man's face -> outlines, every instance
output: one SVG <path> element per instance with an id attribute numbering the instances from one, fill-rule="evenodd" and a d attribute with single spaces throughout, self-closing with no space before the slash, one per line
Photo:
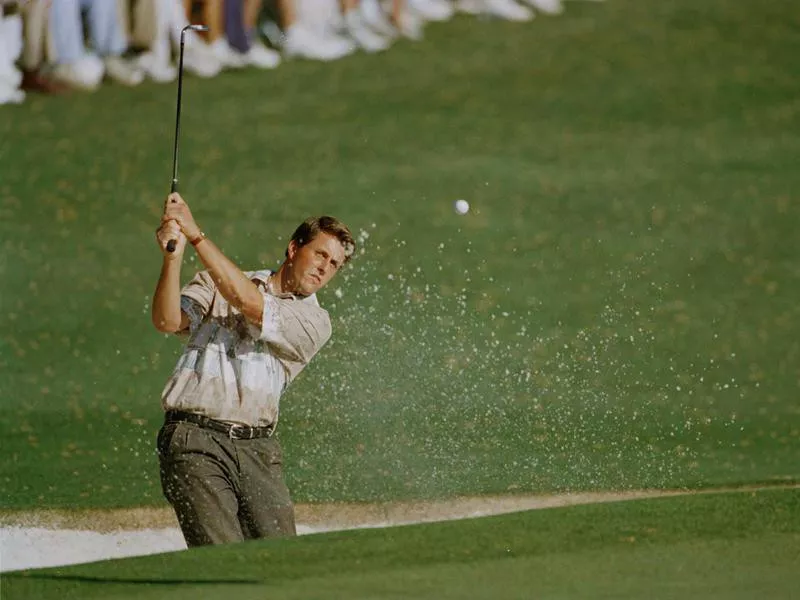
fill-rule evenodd
<path id="1" fill-rule="evenodd" d="M 299 248 L 294 241 L 290 242 L 288 249 L 288 255 L 289 269 L 293 291 L 298 294 L 305 295 L 310 295 L 316 292 L 328 283 L 345 262 L 345 249 L 337 237 L 321 231 L 314 239 Z"/>

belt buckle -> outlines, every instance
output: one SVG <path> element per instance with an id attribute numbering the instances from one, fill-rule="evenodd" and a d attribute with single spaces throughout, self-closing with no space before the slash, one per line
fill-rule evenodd
<path id="1" fill-rule="evenodd" d="M 252 427 L 240 424 L 231 424 L 228 433 L 230 439 L 252 439 L 253 435 L 253 431 Z M 247 431 L 248 435 L 246 436 L 237 434 L 236 431 Z"/>

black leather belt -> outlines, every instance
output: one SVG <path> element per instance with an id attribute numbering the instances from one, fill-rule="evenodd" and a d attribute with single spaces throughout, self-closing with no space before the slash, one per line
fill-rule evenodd
<path id="1" fill-rule="evenodd" d="M 198 414 L 179 411 L 171 410 L 166 412 L 165 419 L 166 423 L 177 422 L 189 422 L 205 428 L 224 433 L 231 439 L 242 440 L 270 437 L 274 431 L 273 425 L 258 427 L 241 424 L 234 424 L 221 421 Z"/>

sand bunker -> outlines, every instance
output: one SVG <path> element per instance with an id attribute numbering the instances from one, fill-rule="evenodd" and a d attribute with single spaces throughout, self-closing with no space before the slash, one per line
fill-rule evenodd
<path id="1" fill-rule="evenodd" d="M 182 550 L 186 548 L 171 509 L 165 507 L 110 510 L 56 510 L 7 512 L 0 515 L 0 571 L 4 571 L 82 563 L 108 559 Z M 445 500 L 370 504 L 348 503 L 320 504 L 300 504 L 295 507 L 299 535 L 347 529 L 370 528 L 468 518 L 529 510 L 602 502 L 610 502 L 698 493 L 685 490 L 644 490 L 614 493 L 605 492 L 552 495 L 530 495 L 463 497 Z M 754 491 L 763 487 L 741 488 L 705 490 L 704 493 L 731 491 Z M 797 483 L 778 487 L 800 487 Z"/>

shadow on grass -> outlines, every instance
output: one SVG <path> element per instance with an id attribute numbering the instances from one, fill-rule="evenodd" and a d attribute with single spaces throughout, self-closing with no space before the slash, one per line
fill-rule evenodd
<path id="1" fill-rule="evenodd" d="M 128 578 L 54 574 L 40 573 L 21 573 L 5 573 L 3 578 L 25 580 L 44 580 L 70 582 L 85 583 L 116 584 L 176 585 L 228 585 L 235 584 L 246 585 L 263 584 L 264 580 L 258 579 L 166 579 Z"/>

